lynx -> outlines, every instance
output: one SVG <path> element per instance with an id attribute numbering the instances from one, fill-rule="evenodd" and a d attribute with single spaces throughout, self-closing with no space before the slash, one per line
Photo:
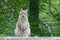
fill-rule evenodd
<path id="1" fill-rule="evenodd" d="M 27 11 L 29 10 L 23 10 L 21 7 L 21 11 L 20 11 L 18 20 L 16 26 L 15 30 L 15 34 L 16 36 L 25 37 L 29 37 L 30 33 L 30 27 L 28 19 L 28 15 Z"/>

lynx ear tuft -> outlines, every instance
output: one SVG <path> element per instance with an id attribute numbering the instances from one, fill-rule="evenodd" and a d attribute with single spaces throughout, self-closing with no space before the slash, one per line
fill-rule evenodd
<path id="1" fill-rule="evenodd" d="M 21 10 L 23 10 L 22 7 Z"/>

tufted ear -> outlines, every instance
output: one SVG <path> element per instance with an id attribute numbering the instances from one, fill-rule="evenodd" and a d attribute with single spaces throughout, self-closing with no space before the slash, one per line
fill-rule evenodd
<path id="1" fill-rule="evenodd" d="M 21 10 L 23 10 L 22 7 Z"/>

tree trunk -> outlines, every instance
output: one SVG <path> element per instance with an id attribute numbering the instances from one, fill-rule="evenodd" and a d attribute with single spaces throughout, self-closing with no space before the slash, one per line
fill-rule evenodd
<path id="1" fill-rule="evenodd" d="M 30 9 L 29 18 L 30 24 L 32 35 L 34 36 L 38 34 L 40 34 L 39 25 L 39 0 L 30 0 L 29 11 Z M 36 32 L 37 30 L 37 34 Z"/>

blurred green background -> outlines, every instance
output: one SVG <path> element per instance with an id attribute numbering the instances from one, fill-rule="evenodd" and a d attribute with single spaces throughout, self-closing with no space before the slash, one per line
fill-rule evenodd
<path id="1" fill-rule="evenodd" d="M 60 36 L 60 0 L 39 0 L 39 14 L 38 17 L 39 17 L 39 26 L 37 26 L 37 28 L 34 26 L 33 25 L 35 25 L 34 23 L 33 25 L 30 25 L 30 28 L 31 28 L 31 36 Z M 16 36 L 14 35 L 14 30 L 16 26 L 16 23 L 18 19 L 18 15 L 19 15 L 20 10 L 22 7 L 23 9 L 28 9 L 29 10 L 30 0 L 0 0 L 0 36 Z M 33 22 L 36 22 L 36 21 L 32 20 Z M 28 16 L 28 17 L 32 17 L 32 16 Z M 32 24 L 30 20 L 30 24 Z M 38 0 L 35 0 L 37 2 Z M 31 4 L 34 3 L 34 1 Z M 31 19 L 29 18 L 29 20 Z M 28 11 L 29 14 L 29 11 Z M 34 6 L 34 5 L 33 5 Z M 35 18 L 36 19 L 36 18 Z M 37 24 L 37 23 L 36 24 Z M 33 26 L 33 27 L 32 26 Z M 36 30 L 35 30 L 36 29 Z M 38 30 L 38 31 L 37 31 Z"/>

